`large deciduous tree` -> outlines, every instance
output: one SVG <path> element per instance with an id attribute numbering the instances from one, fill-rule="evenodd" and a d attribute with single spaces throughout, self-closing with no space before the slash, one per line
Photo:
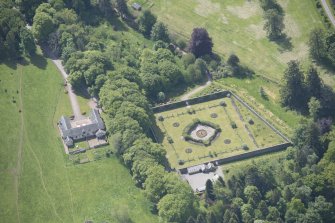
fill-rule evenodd
<path id="1" fill-rule="evenodd" d="M 281 99 L 281 103 L 282 105 L 287 107 L 301 110 L 305 109 L 307 103 L 305 91 L 304 80 L 304 76 L 299 67 L 299 63 L 296 61 L 291 61 L 288 63 L 288 67 L 285 72 L 282 80 L 283 84 L 280 90 Z"/>
<path id="2" fill-rule="evenodd" d="M 206 29 L 202 28 L 195 28 L 192 33 L 188 48 L 190 52 L 194 54 L 196 57 L 200 57 L 207 54 L 212 54 L 212 50 L 213 44 L 212 39 L 209 35 Z"/>
<path id="3" fill-rule="evenodd" d="M 152 14 L 149 10 L 145 10 L 141 16 L 140 17 L 138 21 L 139 27 L 140 32 L 144 35 L 148 37 L 149 37 L 151 32 L 152 28 L 156 22 L 157 19 L 155 15 Z"/>
<path id="4" fill-rule="evenodd" d="M 36 46 L 35 44 L 33 35 L 31 31 L 26 28 L 22 28 L 20 34 L 20 47 L 24 54 L 27 55 L 31 56 L 31 55 L 35 54 L 36 50 Z"/>
<path id="5" fill-rule="evenodd" d="M 119 13 L 123 16 L 123 15 L 127 15 L 129 12 L 128 13 L 128 8 L 127 4 L 125 0 L 116 0 L 115 2 L 115 6 Z"/>
<path id="6" fill-rule="evenodd" d="M 312 66 L 308 69 L 306 77 L 306 84 L 307 92 L 309 92 L 310 96 L 310 97 L 314 97 L 318 99 L 322 98 L 321 97 L 322 89 L 322 81 L 315 67 L 313 66 Z"/>
<path id="7" fill-rule="evenodd" d="M 48 39 L 50 34 L 56 29 L 56 25 L 54 20 L 52 16 L 53 16 L 53 12 L 50 8 L 50 4 L 44 3 L 39 6 L 33 19 L 33 22 L 32 31 L 35 37 L 39 43 L 45 43 Z"/>
<path id="8" fill-rule="evenodd" d="M 165 42 L 169 42 L 170 41 L 167 27 L 161 22 L 156 22 L 151 31 L 151 39 L 155 41 L 161 40 Z"/>
<path id="9" fill-rule="evenodd" d="M 25 25 L 23 18 L 21 14 L 18 10 L 11 8 L 9 3 L 8 4 L 3 3 L 3 7 L 0 7 L 0 51 L 1 49 L 0 57 L 4 57 L 17 58 L 20 54 L 20 45 L 19 47 L 20 39 L 20 33 L 23 28 Z"/>
<path id="10" fill-rule="evenodd" d="M 282 32 L 284 28 L 283 16 L 275 9 L 270 9 L 265 12 L 265 16 L 266 21 L 264 25 L 264 29 L 266 30 L 268 37 L 272 40 L 274 40 L 279 38 L 282 36 Z"/>
<path id="11" fill-rule="evenodd" d="M 318 60 L 325 58 L 326 54 L 326 49 L 324 33 L 323 29 L 317 28 L 311 31 L 309 38 L 309 49 L 310 55 L 313 59 Z"/>

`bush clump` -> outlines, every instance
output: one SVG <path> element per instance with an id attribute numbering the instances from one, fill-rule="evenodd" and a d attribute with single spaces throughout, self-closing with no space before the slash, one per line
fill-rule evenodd
<path id="1" fill-rule="evenodd" d="M 163 120 L 164 122 L 164 117 L 162 116 L 160 116 L 159 115 L 158 120 L 162 122 Z"/>
<path id="2" fill-rule="evenodd" d="M 243 150 L 249 150 L 249 147 L 245 144 L 243 144 L 242 147 Z"/>
<path id="3" fill-rule="evenodd" d="M 222 107 L 226 107 L 227 105 L 225 101 L 221 101 L 220 104 Z"/>
<path id="4" fill-rule="evenodd" d="M 230 123 L 232 128 L 235 129 L 237 128 L 237 126 L 235 122 L 233 121 Z"/>
<path id="5" fill-rule="evenodd" d="M 173 139 L 169 136 L 167 137 L 168 143 L 172 144 L 173 143 L 174 143 Z"/>

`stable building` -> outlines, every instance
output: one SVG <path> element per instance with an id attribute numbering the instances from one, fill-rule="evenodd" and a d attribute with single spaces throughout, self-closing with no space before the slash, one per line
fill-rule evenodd
<path id="1" fill-rule="evenodd" d="M 62 116 L 58 124 L 61 134 L 61 136 L 66 146 L 73 147 L 75 142 L 80 141 L 92 139 L 96 138 L 97 139 L 104 139 L 106 135 L 105 126 L 103 121 L 100 116 L 98 109 L 92 109 L 89 116 L 87 118 L 75 121 L 71 121 L 68 117 Z"/>

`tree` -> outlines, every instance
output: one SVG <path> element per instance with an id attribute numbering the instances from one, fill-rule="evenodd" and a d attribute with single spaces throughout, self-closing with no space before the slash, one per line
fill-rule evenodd
<path id="1" fill-rule="evenodd" d="M 310 34 L 308 44 L 309 42 L 309 50 L 310 56 L 314 59 L 319 61 L 323 59 L 326 55 L 326 49 L 325 42 L 324 31 L 323 30 L 319 28 L 316 28 L 312 30 Z"/>
<path id="2" fill-rule="evenodd" d="M 25 17 L 30 24 L 32 23 L 34 15 L 35 15 L 35 11 L 41 3 L 46 2 L 43 0 L 15 0 L 15 2 L 18 6 L 20 10 L 21 13 L 25 15 Z"/>
<path id="3" fill-rule="evenodd" d="M 267 35 L 271 40 L 274 40 L 280 38 L 282 35 L 282 31 L 284 28 L 283 16 L 275 9 L 270 9 L 265 12 L 265 19 L 266 21 L 264 25 L 264 26 L 265 31 L 266 29 Z"/>
<path id="4" fill-rule="evenodd" d="M 124 16 L 122 15 L 127 15 L 129 13 L 127 4 L 125 0 L 116 0 L 116 8 L 121 15 Z"/>
<path id="5" fill-rule="evenodd" d="M 239 66 L 239 64 L 240 60 L 239 60 L 238 56 L 233 53 L 229 56 L 229 57 L 227 61 L 228 64 L 233 67 Z"/>
<path id="6" fill-rule="evenodd" d="M 194 55 L 190 53 L 182 55 L 182 61 L 183 63 L 185 68 L 186 68 L 190 65 L 194 63 L 196 59 Z"/>
<path id="7" fill-rule="evenodd" d="M 139 27 L 140 32 L 144 34 L 142 35 L 149 37 L 151 32 L 152 28 L 156 22 L 157 19 L 156 16 L 151 13 L 151 11 L 147 10 L 146 9 L 140 17 L 138 21 Z"/>
<path id="8" fill-rule="evenodd" d="M 194 28 L 190 39 L 188 48 L 190 52 L 194 54 L 196 58 L 203 56 L 207 54 L 212 54 L 212 50 L 213 44 L 212 39 L 210 38 L 208 33 L 206 29 L 202 28 Z"/>
<path id="9" fill-rule="evenodd" d="M 11 4 L 7 4 L 3 3 L 3 7 L 0 7 L 0 51 L 1 49 L 0 57 L 6 57 L 13 58 L 17 59 L 20 54 L 20 41 L 21 43 L 20 37 L 21 31 L 25 26 L 22 14 L 17 10 L 11 8 Z"/>
<path id="10" fill-rule="evenodd" d="M 253 186 L 246 186 L 244 189 L 244 193 L 246 198 L 248 202 L 252 204 L 256 204 L 256 205 L 260 202 L 261 198 L 261 195 L 257 187 Z"/>
<path id="11" fill-rule="evenodd" d="M 49 34 L 50 34 L 55 30 L 56 26 L 55 26 L 53 18 L 49 15 L 43 12 L 39 12 L 34 16 L 33 21 L 32 31 L 35 37 L 39 43 L 44 43 L 48 40 Z"/>
<path id="12" fill-rule="evenodd" d="M 158 101 L 163 102 L 164 102 L 166 98 L 164 92 L 159 92 L 157 96 Z"/>
<path id="13" fill-rule="evenodd" d="M 314 97 L 313 97 L 309 100 L 308 104 L 309 112 L 310 117 L 315 121 L 316 121 L 319 115 L 319 111 L 321 107 L 321 105 L 319 101 L 320 100 L 318 100 Z"/>
<path id="14" fill-rule="evenodd" d="M 205 192 L 206 198 L 211 200 L 214 201 L 215 199 L 215 197 L 213 185 L 212 181 L 209 178 L 206 182 L 206 187 Z"/>
<path id="15" fill-rule="evenodd" d="M 159 215 L 161 217 L 165 220 L 169 222 L 186 222 L 187 218 L 192 215 L 193 209 L 193 195 L 191 199 L 191 197 L 176 193 L 177 194 L 168 194 L 163 197 L 159 202 L 157 206 Z"/>
<path id="16" fill-rule="evenodd" d="M 282 105 L 291 108 L 299 109 L 300 110 L 304 110 L 306 106 L 307 99 L 305 91 L 304 82 L 304 76 L 302 72 L 300 70 L 299 65 L 297 61 L 291 61 L 288 63 L 288 67 L 285 72 L 284 75 L 282 82 L 283 84 L 280 90 L 281 102 Z"/>
<path id="17" fill-rule="evenodd" d="M 270 9 L 276 9 L 280 8 L 280 7 L 277 2 L 276 0 L 260 0 L 260 4 L 264 11 L 266 11 Z"/>
<path id="18" fill-rule="evenodd" d="M 322 81 L 315 67 L 314 66 L 310 66 L 307 72 L 306 79 L 306 89 L 308 93 L 309 91 L 310 97 L 316 97 L 314 98 L 319 99 L 321 98 L 322 90 Z"/>
<path id="19" fill-rule="evenodd" d="M 160 40 L 165 42 L 169 42 L 170 40 L 167 27 L 161 22 L 156 22 L 151 31 L 151 35 L 150 35 L 152 40 L 155 41 L 156 41 Z"/>
<path id="20" fill-rule="evenodd" d="M 25 55 L 29 55 L 30 56 L 34 55 L 36 51 L 36 47 L 33 36 L 31 32 L 31 31 L 26 28 L 22 28 L 20 34 L 20 38 L 21 42 L 20 43 L 20 47 Z"/>
<path id="21" fill-rule="evenodd" d="M 165 182 L 166 184 L 165 176 L 165 172 L 163 167 L 161 166 L 154 166 L 151 171 L 150 169 L 150 174 L 145 181 L 144 186 L 145 190 L 145 194 L 149 199 L 151 201 L 155 203 L 157 203 L 162 197 L 166 195 L 167 191 L 166 192 Z"/>

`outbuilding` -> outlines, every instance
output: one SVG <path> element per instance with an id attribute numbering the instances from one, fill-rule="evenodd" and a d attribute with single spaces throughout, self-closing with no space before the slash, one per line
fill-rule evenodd
<path id="1" fill-rule="evenodd" d="M 132 8 L 138 11 L 142 10 L 141 9 L 141 5 L 140 4 L 135 2 L 135 3 L 132 4 Z"/>

